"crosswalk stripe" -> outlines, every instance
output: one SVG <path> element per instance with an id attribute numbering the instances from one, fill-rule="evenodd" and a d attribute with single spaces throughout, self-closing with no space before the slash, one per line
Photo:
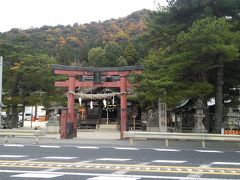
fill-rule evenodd
<path id="1" fill-rule="evenodd" d="M 24 145 L 16 144 L 4 144 L 4 146 L 9 147 L 24 147 Z"/>
<path id="2" fill-rule="evenodd" d="M 27 155 L 0 155 L 1 158 L 16 158 L 27 157 Z"/>
<path id="3" fill-rule="evenodd" d="M 103 176 L 100 176 L 96 177 L 86 179 L 88 180 L 137 180 L 141 178 L 124 177 L 120 177 L 122 176 L 118 177 L 111 177 Z"/>
<path id="4" fill-rule="evenodd" d="M 222 151 L 212 150 L 195 150 L 193 151 L 200 152 L 213 153 L 224 153 Z"/>
<path id="5" fill-rule="evenodd" d="M 173 149 L 155 149 L 153 150 L 160 151 L 173 152 L 179 152 L 181 150 Z"/>
<path id="6" fill-rule="evenodd" d="M 160 163 L 184 163 L 188 161 L 184 161 L 172 160 L 155 160 L 151 162 Z"/>
<path id="7" fill-rule="evenodd" d="M 59 177 L 64 175 L 58 174 L 53 174 L 45 173 L 47 174 L 39 173 L 26 173 L 24 174 L 20 174 L 9 176 L 12 177 L 17 177 L 32 178 L 54 178 Z"/>
<path id="8" fill-rule="evenodd" d="M 138 148 L 134 148 L 124 147 L 114 147 L 114 149 L 121 150 L 140 150 Z"/>
<path id="9" fill-rule="evenodd" d="M 38 147 L 45 148 L 60 148 L 60 146 L 46 145 L 41 145 Z"/>
<path id="10" fill-rule="evenodd" d="M 213 162 L 210 164 L 219 165 L 240 165 L 240 163 L 238 162 Z"/>
<path id="11" fill-rule="evenodd" d="M 95 160 L 102 161 L 128 161 L 132 159 L 127 159 L 113 158 L 99 158 L 101 159 L 97 159 Z"/>
<path id="12" fill-rule="evenodd" d="M 96 178 L 97 177 L 105 177 L 115 180 L 122 180 L 120 179 L 113 179 L 118 177 L 120 178 L 128 180 L 130 178 L 134 179 L 132 180 L 139 179 L 165 179 L 180 180 L 178 179 L 185 180 L 191 180 L 196 178 L 189 177 L 185 177 L 181 176 L 177 177 L 173 176 L 169 176 L 151 175 L 140 175 L 128 174 L 124 175 L 114 174 L 91 173 L 71 172 L 62 172 L 64 171 L 58 172 L 50 172 L 43 170 L 45 171 L 33 171 L 29 170 L 25 171 L 15 170 L 6 170 L 8 169 L 1 170 L 0 168 L 0 173 L 13 173 L 18 175 L 18 177 L 29 177 L 33 176 L 36 178 L 40 178 L 41 174 L 43 174 L 43 177 L 41 178 L 50 178 L 56 175 L 56 177 L 61 176 L 91 176 Z M 211 177 L 212 178 L 201 178 L 199 179 L 206 180 L 219 180 L 219 178 L 215 178 Z M 214 170 L 208 170 L 208 172 L 213 172 L 214 174 Z M 182 168 L 179 168 L 175 170 L 179 170 Z M 37 177 L 33 175 L 38 175 Z M 17 174 L 17 173 L 21 173 L 22 174 Z M 224 180 L 228 180 L 226 179 L 221 179 Z M 106 178 L 103 180 L 107 180 Z M 232 174 L 235 175 L 237 174 Z M 97 180 L 99 179 L 94 179 Z"/>
<path id="13" fill-rule="evenodd" d="M 76 157 L 61 157 L 53 156 L 49 156 L 47 157 L 42 157 L 45 159 L 63 159 L 68 160 L 78 158 Z"/>
<path id="14" fill-rule="evenodd" d="M 99 149 L 99 147 L 89 146 L 77 146 L 77 148 L 82 149 Z"/>

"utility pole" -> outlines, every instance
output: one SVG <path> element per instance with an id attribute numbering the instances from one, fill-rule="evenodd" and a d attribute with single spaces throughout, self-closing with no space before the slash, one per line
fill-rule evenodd
<path id="1" fill-rule="evenodd" d="M 0 128 L 2 128 L 2 105 L 3 107 L 2 98 L 2 72 L 3 62 L 3 58 L 4 57 L 0 56 Z"/>

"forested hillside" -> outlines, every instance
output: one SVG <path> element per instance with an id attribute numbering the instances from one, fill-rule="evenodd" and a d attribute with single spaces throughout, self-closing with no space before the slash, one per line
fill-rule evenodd
<path id="1" fill-rule="evenodd" d="M 4 33 L 0 33 L 0 55 L 4 57 L 3 89 L 4 93 L 3 100 L 4 104 L 7 105 L 7 112 L 13 114 L 9 116 L 8 127 L 17 127 L 17 119 L 19 110 L 19 105 L 34 105 L 42 103 L 47 107 L 53 103 L 58 104 L 66 105 L 66 99 L 64 95 L 65 91 L 54 87 L 54 82 L 57 77 L 53 73 L 51 69 L 51 64 L 55 64 L 87 66 L 107 66 L 105 67 L 116 66 L 131 65 L 138 64 L 148 51 L 143 42 L 142 37 L 147 28 L 145 24 L 145 20 L 149 11 L 147 10 L 143 10 L 133 13 L 126 17 L 118 19 L 112 19 L 102 22 L 93 22 L 85 24 L 78 24 L 63 26 L 64 25 L 52 26 L 44 26 L 39 28 L 25 29 L 27 30 L 13 29 Z"/>
<path id="2" fill-rule="evenodd" d="M 120 46 L 122 51 L 130 42 L 135 43 L 137 37 L 141 35 L 146 29 L 146 25 L 143 23 L 147 13 L 147 10 L 143 10 L 141 11 L 135 12 L 128 16 L 123 18 L 117 19 L 113 19 L 102 22 L 92 22 L 88 24 L 78 24 L 76 23 L 72 26 L 69 25 L 67 26 L 60 25 L 56 26 L 44 26 L 40 28 L 26 29 L 28 30 L 13 29 L 8 32 L 0 34 L 0 47 L 7 46 L 13 46 L 19 48 L 24 49 L 25 53 L 32 54 L 42 53 L 46 53 L 50 56 L 54 57 L 59 64 L 72 65 L 88 65 L 88 52 L 93 48 L 99 47 L 104 48 L 108 42 L 116 42 Z M 4 55 L 5 53 L 0 50 L 0 54 Z M 137 45 L 135 46 L 141 51 L 139 46 Z M 123 52 L 119 53 L 122 54 Z"/>

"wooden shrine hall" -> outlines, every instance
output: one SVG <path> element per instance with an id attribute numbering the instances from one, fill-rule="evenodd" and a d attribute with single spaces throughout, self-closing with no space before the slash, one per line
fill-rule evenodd
<path id="1" fill-rule="evenodd" d="M 74 112 L 75 97 L 76 93 L 76 89 L 83 88 L 97 87 L 110 88 L 119 88 L 120 90 L 119 94 L 120 98 L 120 113 L 121 117 L 120 122 L 120 137 L 123 138 L 123 131 L 126 131 L 127 117 L 127 97 L 128 91 L 132 86 L 127 79 L 127 76 L 131 74 L 140 74 L 143 70 L 143 66 L 136 66 L 114 67 L 104 67 L 98 68 L 90 67 L 68 66 L 52 64 L 52 68 L 56 75 L 66 75 L 69 79 L 65 81 L 59 81 L 55 82 L 55 87 L 67 88 L 68 90 L 67 99 L 68 97 L 67 109 L 61 113 L 61 118 L 60 122 L 61 126 L 60 130 L 61 138 L 63 139 L 68 138 L 72 138 L 77 136 L 77 119 L 76 112 Z M 118 77 L 113 81 L 109 82 L 105 81 L 106 77 Z M 83 78 L 87 76 L 89 78 Z"/>

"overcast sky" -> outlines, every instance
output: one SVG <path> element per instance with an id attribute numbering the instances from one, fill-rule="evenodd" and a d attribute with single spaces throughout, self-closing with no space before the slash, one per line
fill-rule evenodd
<path id="1" fill-rule="evenodd" d="M 33 27 L 40 27 L 44 25 L 48 25 L 55 26 L 59 24 L 64 25 L 72 24 L 77 23 L 82 24 L 100 20 L 102 21 L 113 18 L 125 17 L 135 11 L 143 9 L 156 9 L 156 4 L 166 5 L 166 0 L 0 0 L 0 32 L 8 31 L 13 28 L 18 28 L 25 29 Z"/>

